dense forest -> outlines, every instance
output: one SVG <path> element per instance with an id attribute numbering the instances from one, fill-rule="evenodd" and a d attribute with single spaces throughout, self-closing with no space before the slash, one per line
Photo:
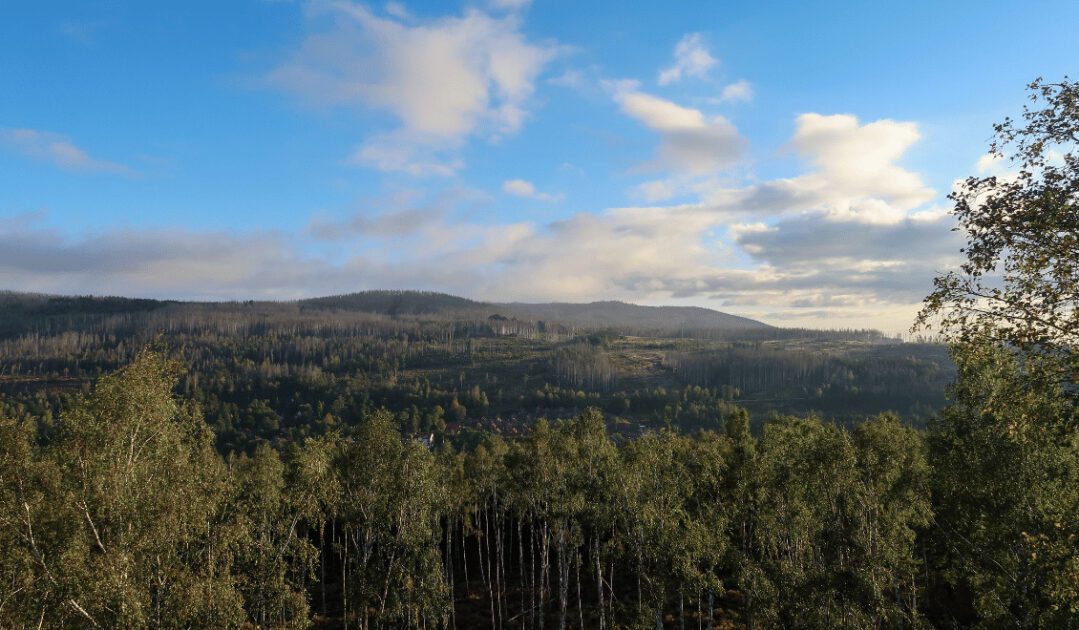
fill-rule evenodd
<path id="1" fill-rule="evenodd" d="M 576 418 L 587 406 L 603 409 L 615 434 L 629 436 L 668 426 L 689 432 L 706 427 L 718 431 L 737 406 L 749 409 L 755 427 L 773 414 L 813 414 L 850 426 L 866 416 L 889 411 L 918 427 L 942 407 L 954 367 L 943 344 L 902 343 L 871 331 L 815 331 L 775 328 L 668 330 L 666 336 L 644 336 L 628 322 L 617 328 L 594 328 L 492 314 L 447 312 L 443 304 L 460 298 L 405 292 L 383 292 L 332 299 L 329 311 L 320 299 L 298 303 L 171 303 L 113 298 L 76 298 L 4 294 L 0 340 L 0 409 L 6 417 L 37 419 L 45 434 L 70 397 L 87 392 L 94 380 L 127 364 L 146 345 L 156 344 L 183 358 L 187 368 L 180 391 L 198 402 L 223 452 L 253 452 L 260 442 L 282 445 L 356 424 L 376 410 L 386 409 L 404 434 L 467 447 L 482 433 L 493 432 L 509 437 L 523 435 L 537 419 Z"/>
<path id="2" fill-rule="evenodd" d="M 902 344 L 868 331 L 819 332 L 741 325 L 694 311 L 706 324 L 658 326 L 637 310 L 632 321 L 604 319 L 630 305 L 551 306 L 542 316 L 442 295 L 381 292 L 290 303 L 193 304 L 142 300 L 10 295 L 0 296 L 0 627 L 178 628 L 275 627 L 758 628 L 1079 627 L 1079 354 L 1079 154 L 1079 84 L 1035 82 L 1024 119 L 998 124 L 992 153 L 1011 157 L 1017 176 L 969 178 L 951 196 L 967 242 L 965 265 L 938 277 L 918 321 L 948 344 Z"/>

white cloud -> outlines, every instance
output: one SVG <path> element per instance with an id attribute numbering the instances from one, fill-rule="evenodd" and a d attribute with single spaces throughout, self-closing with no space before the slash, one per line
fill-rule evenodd
<path id="1" fill-rule="evenodd" d="M 134 170 L 122 164 L 93 157 L 85 150 L 77 146 L 66 136 L 52 132 L 29 129 L 0 129 L 0 144 L 29 157 L 51 163 L 60 168 L 71 172 L 134 175 Z"/>
<path id="2" fill-rule="evenodd" d="M 979 158 L 976 164 L 976 169 L 979 174 L 987 174 L 997 172 L 1003 168 L 1004 159 L 1002 156 L 988 153 Z"/>
<path id="3" fill-rule="evenodd" d="M 750 102 L 753 98 L 753 89 L 751 84 L 745 80 L 740 80 L 723 87 L 719 100 L 721 102 Z"/>
<path id="4" fill-rule="evenodd" d="M 676 45 L 674 53 L 675 60 L 673 65 L 662 70 L 658 77 L 658 84 L 665 85 L 677 82 L 686 77 L 700 78 L 705 76 L 711 68 L 718 64 L 718 60 L 711 55 L 700 33 L 691 33 L 684 36 Z"/>
<path id="5" fill-rule="evenodd" d="M 329 13 L 331 27 L 309 35 L 292 58 L 271 73 L 268 81 L 317 105 L 374 108 L 389 112 L 399 120 L 400 128 L 391 133 L 394 143 L 392 160 L 384 157 L 390 151 L 376 140 L 376 148 L 360 147 L 357 162 L 378 168 L 424 174 L 443 170 L 424 165 L 419 168 L 410 165 L 409 152 L 455 149 L 470 136 L 495 138 L 516 132 L 526 120 L 536 78 L 558 50 L 554 45 L 528 41 L 515 14 L 496 18 L 473 8 L 460 16 L 446 17 L 420 24 L 404 23 L 399 10 L 390 8 L 388 17 L 380 17 L 361 5 L 348 3 L 319 4 L 315 14 Z"/>
<path id="6" fill-rule="evenodd" d="M 537 191 L 533 183 L 529 181 L 521 179 L 512 179 L 504 182 L 501 189 L 506 193 L 514 196 L 549 202 L 557 201 L 561 199 L 561 195 L 554 195 Z"/>
<path id="7" fill-rule="evenodd" d="M 706 116 L 700 110 L 684 107 L 638 90 L 634 82 L 607 83 L 615 100 L 620 106 L 623 112 L 660 134 L 661 144 L 654 165 L 662 169 L 693 174 L 703 174 L 732 164 L 744 154 L 745 142 L 736 129 L 727 119 L 721 116 Z"/>
<path id="8" fill-rule="evenodd" d="M 810 113 L 799 116 L 790 146 L 817 170 L 796 177 L 777 179 L 741 189 L 719 188 L 708 194 L 709 202 L 758 216 L 782 215 L 797 212 L 816 212 L 825 214 L 830 220 L 893 224 L 906 218 L 909 211 L 933 199 L 936 193 L 926 186 L 919 175 L 896 163 L 921 136 L 915 124 L 884 119 L 863 125 L 852 115 L 823 115 Z"/>

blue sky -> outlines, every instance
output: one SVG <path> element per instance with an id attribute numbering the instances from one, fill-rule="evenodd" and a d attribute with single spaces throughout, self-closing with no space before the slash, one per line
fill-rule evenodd
<path id="1" fill-rule="evenodd" d="M 1056 80 L 1078 66 L 1079 3 L 1071 2 L 708 2 L 650 3 L 495 0 L 473 3 L 250 2 L 16 2 L 6 7 L 0 36 L 0 289 L 212 299 L 285 298 L 377 288 L 424 288 L 489 300 L 622 300 L 653 304 L 698 304 L 786 325 L 865 326 L 904 331 L 936 272 L 955 263 L 958 246 L 944 199 L 955 179 L 1004 167 L 982 160 L 994 122 L 1021 109 L 1025 84 L 1039 75 Z"/>

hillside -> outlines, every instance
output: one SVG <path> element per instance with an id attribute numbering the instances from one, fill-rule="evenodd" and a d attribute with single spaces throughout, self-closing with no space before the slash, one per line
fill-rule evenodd
<path id="1" fill-rule="evenodd" d="M 589 303 L 513 303 L 497 305 L 518 318 L 555 321 L 584 327 L 645 328 L 660 330 L 677 330 L 681 329 L 700 330 L 706 329 L 719 330 L 752 330 L 767 329 L 772 327 L 755 320 L 701 307 L 645 306 L 615 301 L 602 301 Z"/>
<path id="2" fill-rule="evenodd" d="M 575 328 L 603 328 L 641 330 L 669 333 L 691 331 L 760 331 L 774 328 L 758 321 L 706 308 L 673 306 L 646 306 L 614 301 L 602 301 L 586 303 L 488 303 L 436 292 L 373 290 L 356 293 L 305 299 L 294 302 L 253 302 L 261 308 L 273 310 L 276 305 L 285 310 L 298 306 L 301 312 L 355 312 L 385 315 L 391 317 L 433 317 L 450 320 L 480 320 L 503 317 L 528 322 L 556 323 Z M 171 305 L 211 308 L 243 304 L 239 302 L 181 302 L 117 297 L 69 296 L 0 292 L 0 318 L 10 333 L 18 331 L 31 319 L 64 316 L 102 316 L 148 311 Z"/>
<path id="3" fill-rule="evenodd" d="M 300 300 L 300 308 L 367 312 L 392 316 L 421 315 L 461 316 L 469 318 L 484 317 L 494 315 L 526 321 L 544 321 L 585 328 L 617 328 L 648 329 L 660 331 L 697 330 L 758 330 L 772 328 L 762 322 L 701 307 L 645 306 L 616 301 L 600 301 L 588 303 L 484 303 L 442 293 L 411 291 L 395 291 L 375 290 L 337 296 Z"/>

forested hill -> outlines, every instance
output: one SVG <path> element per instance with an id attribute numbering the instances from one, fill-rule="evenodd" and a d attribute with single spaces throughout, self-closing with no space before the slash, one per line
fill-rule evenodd
<path id="1" fill-rule="evenodd" d="M 587 327 L 625 327 L 675 330 L 679 329 L 702 330 L 755 330 L 772 328 L 762 322 L 701 307 L 645 306 L 615 301 L 601 301 L 589 303 L 513 303 L 501 305 L 508 312 L 532 319 L 556 321 Z"/>
<path id="2" fill-rule="evenodd" d="M 299 305 L 304 309 L 354 311 L 381 314 L 392 316 L 414 315 L 453 314 L 468 317 L 475 317 L 489 315 L 493 306 L 453 295 L 434 292 L 417 291 L 372 290 L 361 292 L 300 300 Z"/>
<path id="3" fill-rule="evenodd" d="M 486 303 L 437 292 L 415 291 L 373 290 L 347 294 L 307 299 L 291 302 L 184 302 L 116 297 L 66 296 L 0 292 L 0 334 L 22 332 L 34 320 L 61 317 L 66 324 L 74 323 L 71 318 L 84 319 L 126 313 L 145 312 L 172 305 L 180 305 L 212 311 L 244 305 L 258 307 L 259 312 L 285 314 L 298 308 L 301 313 L 338 312 L 367 313 L 391 317 L 469 321 L 491 321 L 514 320 L 527 323 L 543 322 L 578 329 L 615 329 L 667 334 L 699 332 L 764 331 L 773 327 L 754 320 L 700 307 L 645 306 L 613 301 L 585 303 Z"/>
<path id="4" fill-rule="evenodd" d="M 305 308 L 357 311 L 395 316 L 412 315 L 440 315 L 444 316 L 510 318 L 526 321 L 542 321 L 586 328 L 628 328 L 672 331 L 683 330 L 756 330 L 772 328 L 762 322 L 701 307 L 645 306 L 616 301 L 600 301 L 587 303 L 486 303 L 435 292 L 373 290 L 350 294 L 303 300 L 299 303 Z"/>

